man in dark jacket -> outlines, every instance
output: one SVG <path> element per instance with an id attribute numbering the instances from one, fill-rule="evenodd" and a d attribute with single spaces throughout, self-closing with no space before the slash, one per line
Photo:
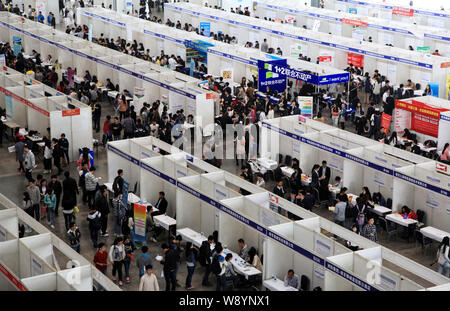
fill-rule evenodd
<path id="1" fill-rule="evenodd" d="M 107 195 L 108 191 L 106 186 L 102 185 L 101 185 L 99 189 L 96 193 L 95 198 L 94 200 L 96 209 L 101 213 L 101 236 L 103 237 L 107 237 L 108 235 L 107 230 L 108 216 L 110 212 L 110 211 L 107 199 Z"/>
<path id="2" fill-rule="evenodd" d="M 52 141 L 52 153 L 54 165 L 57 167 L 58 171 L 59 172 L 55 175 L 59 176 L 60 175 L 62 171 L 61 164 L 61 158 L 63 155 L 59 144 L 57 139 L 53 138 Z"/>
<path id="3" fill-rule="evenodd" d="M 176 250 L 172 248 L 169 248 L 169 247 L 165 242 L 162 246 L 163 251 L 165 254 L 165 258 L 161 262 L 162 265 L 163 263 L 163 270 L 166 283 L 166 291 L 175 291 L 176 287 L 176 270 L 177 266 L 178 254 Z"/>
<path id="4" fill-rule="evenodd" d="M 113 187 L 113 193 L 123 193 L 123 189 L 124 181 L 122 175 L 123 177 L 123 170 L 121 169 L 120 168 L 117 172 L 118 175 L 115 178 L 113 182 L 112 189 Z"/>
<path id="5" fill-rule="evenodd" d="M 54 212 L 55 212 L 55 216 L 58 216 L 59 203 L 60 203 L 62 191 L 62 187 L 61 183 L 57 180 L 57 176 L 56 175 L 52 175 L 51 177 L 51 181 L 48 183 L 48 187 L 49 189 L 53 189 L 56 197 L 56 204 Z"/>
<path id="6" fill-rule="evenodd" d="M 67 171 L 64 173 L 65 179 L 63 182 L 63 196 L 62 201 L 63 211 L 65 222 L 66 230 L 69 230 L 69 224 L 71 223 L 73 215 L 73 210 L 77 202 L 76 198 L 78 193 L 78 189 L 76 180 L 70 177 L 70 173 Z"/>
<path id="7" fill-rule="evenodd" d="M 66 137 L 64 133 L 62 133 L 60 138 L 58 142 L 59 145 L 62 153 L 62 157 L 64 160 L 64 156 L 67 161 L 67 165 L 70 163 L 68 149 L 69 151 L 69 142 Z"/>

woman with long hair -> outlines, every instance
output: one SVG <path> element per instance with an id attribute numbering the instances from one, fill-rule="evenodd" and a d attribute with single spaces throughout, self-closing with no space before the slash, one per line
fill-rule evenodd
<path id="1" fill-rule="evenodd" d="M 448 279 L 450 276 L 450 269 L 449 248 L 449 237 L 447 236 L 443 238 L 438 250 L 436 262 L 438 263 L 439 267 L 439 273 L 442 275 L 445 269 L 445 275 Z"/>
<path id="2" fill-rule="evenodd" d="M 443 161 L 449 162 L 450 154 L 450 144 L 448 143 L 446 143 L 443 148 L 442 153 L 440 157 L 440 160 Z"/>
<path id="3" fill-rule="evenodd" d="M 257 269 L 262 272 L 262 268 L 263 269 L 261 261 L 258 255 L 257 254 L 256 249 L 253 247 L 251 247 L 248 252 L 249 260 L 248 262 Z"/>
<path id="4" fill-rule="evenodd" d="M 186 252 L 185 250 L 186 257 L 186 261 L 187 269 L 188 273 L 186 279 L 186 290 L 190 290 L 194 288 L 191 283 L 193 275 L 195 271 L 196 264 L 198 257 L 198 253 L 194 246 L 191 242 L 187 242 L 186 245 Z"/>

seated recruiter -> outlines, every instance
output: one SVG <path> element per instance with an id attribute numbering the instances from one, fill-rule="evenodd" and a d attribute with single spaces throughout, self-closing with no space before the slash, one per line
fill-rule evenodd
<path id="1" fill-rule="evenodd" d="M 284 286 L 288 287 L 289 286 L 298 289 L 300 288 L 300 283 L 299 278 L 294 272 L 294 270 L 290 269 L 287 274 L 284 280 Z"/>
<path id="2" fill-rule="evenodd" d="M 238 254 L 242 259 L 247 260 L 249 249 L 248 245 L 244 243 L 246 242 L 241 238 L 241 239 L 238 240 L 239 251 Z"/>

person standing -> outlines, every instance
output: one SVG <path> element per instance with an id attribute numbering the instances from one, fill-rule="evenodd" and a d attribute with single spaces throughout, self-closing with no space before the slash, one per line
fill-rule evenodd
<path id="1" fill-rule="evenodd" d="M 118 281 L 119 286 L 123 286 L 122 277 L 122 269 L 123 261 L 126 255 L 122 237 L 117 237 L 114 242 L 114 243 L 111 247 L 109 253 L 109 261 L 113 264 L 113 268 L 112 273 L 113 281 L 117 281 L 116 274 L 118 274 L 119 283 Z"/>
<path id="2" fill-rule="evenodd" d="M 37 221 L 39 221 L 40 215 L 40 203 L 41 197 L 39 188 L 35 185 L 35 181 L 32 177 L 29 181 L 29 185 L 27 190 L 29 194 L 32 205 L 30 216 L 34 217 Z"/>
<path id="3" fill-rule="evenodd" d="M 124 170 L 120 169 L 117 171 L 117 175 L 115 178 L 113 182 L 112 188 L 114 193 L 123 193 L 123 188 L 124 182 L 123 175 L 123 171 Z"/>
<path id="4" fill-rule="evenodd" d="M 335 215 L 335 223 L 341 225 L 341 226 L 345 226 L 345 213 L 347 205 L 344 198 L 341 196 L 339 196 L 336 198 L 338 203 L 335 206 L 335 210 L 334 208 L 333 212 Z"/>
<path id="5" fill-rule="evenodd" d="M 131 117 L 128 111 L 127 113 L 126 111 L 124 120 L 122 121 L 123 125 L 124 133 L 123 139 L 132 138 L 134 137 L 135 126 L 135 122 L 134 121 Z"/>
<path id="6" fill-rule="evenodd" d="M 148 265 L 152 265 L 152 260 L 149 254 L 147 254 L 148 250 L 148 248 L 145 244 L 141 249 L 142 254 L 139 257 L 136 262 L 137 266 L 139 270 L 139 275 L 140 279 L 145 273 L 145 270 Z"/>
<path id="7" fill-rule="evenodd" d="M 114 141 L 119 140 L 121 139 L 121 135 L 122 127 L 121 123 L 119 122 L 119 118 L 115 116 L 114 121 L 110 126 L 111 131 L 113 138 Z"/>
<path id="8" fill-rule="evenodd" d="M 68 230 L 67 235 L 69 240 L 69 244 L 76 252 L 80 253 L 80 243 L 81 233 L 79 229 L 76 224 L 72 222 L 70 225 L 70 229 Z"/>
<path id="9" fill-rule="evenodd" d="M 203 277 L 202 284 L 202 286 L 211 286 L 211 283 L 209 281 L 209 276 L 211 272 L 212 255 L 212 251 L 211 249 L 213 245 L 214 241 L 214 237 L 210 234 L 207 241 L 203 241 L 201 246 L 199 250 L 199 262 L 201 266 L 205 267 L 205 273 Z"/>
<path id="10" fill-rule="evenodd" d="M 107 142 L 111 140 L 112 137 L 110 128 L 111 124 L 111 116 L 107 115 L 109 116 L 106 116 L 106 119 L 103 126 L 103 134 L 102 141 L 103 147 L 105 147 Z"/>
<path id="11" fill-rule="evenodd" d="M 96 248 L 98 247 L 98 234 L 101 227 L 101 213 L 96 210 L 95 206 L 93 206 L 90 210 L 87 217 L 87 221 L 89 222 L 89 226 L 90 236 L 93 243 L 93 247 Z"/>
<path id="12" fill-rule="evenodd" d="M 66 137 L 64 133 L 62 133 L 58 142 L 59 145 L 61 150 L 63 160 L 66 159 L 67 163 L 68 166 L 70 162 L 69 155 L 69 142 Z"/>
<path id="13" fill-rule="evenodd" d="M 51 173 L 52 165 L 52 148 L 51 143 L 46 137 L 44 143 L 45 144 L 44 151 L 44 170 L 43 172 L 44 174 Z"/>
<path id="14" fill-rule="evenodd" d="M 70 178 L 70 174 L 67 170 L 64 174 L 65 178 L 62 184 L 63 186 L 63 191 L 62 204 L 65 223 L 66 230 L 69 230 L 69 225 L 72 221 L 74 214 L 74 207 L 76 206 L 77 200 L 78 189 L 76 181 L 71 176 Z"/>
<path id="15" fill-rule="evenodd" d="M 159 291 L 159 285 L 156 276 L 152 272 L 152 265 L 148 265 L 145 267 L 146 273 L 140 279 L 139 287 L 139 291 Z"/>
<path id="16" fill-rule="evenodd" d="M 60 175 L 62 171 L 61 164 L 61 158 L 62 154 L 60 146 L 58 143 L 58 139 L 54 138 L 52 140 L 52 151 L 53 161 L 56 168 L 57 166 L 58 172 L 56 175 L 58 176 Z"/>
<path id="17" fill-rule="evenodd" d="M 94 205 L 94 199 L 97 188 L 99 177 L 95 177 L 94 173 L 96 170 L 95 166 L 91 166 L 89 169 L 89 172 L 85 174 L 85 185 L 87 197 L 88 205 L 90 209 L 92 209 Z"/>
<path id="18" fill-rule="evenodd" d="M 32 171 L 36 166 L 35 161 L 35 157 L 28 145 L 25 145 L 24 147 L 24 151 L 25 157 L 24 155 L 25 173 L 25 177 L 26 177 L 28 181 L 32 180 Z"/>
<path id="19" fill-rule="evenodd" d="M 56 218 L 57 215 L 58 217 L 58 212 L 60 201 L 61 201 L 62 187 L 61 183 L 57 180 L 57 176 L 56 175 L 52 175 L 51 177 L 51 181 L 48 184 L 48 188 L 54 190 L 54 193 L 56 197 L 56 203 L 54 213 Z"/>
<path id="20" fill-rule="evenodd" d="M 108 257 L 108 253 L 106 250 L 106 245 L 102 242 L 98 244 L 98 249 L 95 255 L 94 256 L 94 263 L 97 269 L 105 275 L 107 274 Z"/>
<path id="21" fill-rule="evenodd" d="M 191 242 L 187 242 L 186 245 L 186 262 L 188 274 L 186 278 L 186 290 L 190 290 L 194 288 L 191 283 L 192 279 L 195 269 L 198 256 L 198 253 L 194 246 Z"/>
<path id="22" fill-rule="evenodd" d="M 128 285 L 131 281 L 130 278 L 130 274 L 129 270 L 131 263 L 133 259 L 133 253 L 136 248 L 131 238 L 127 235 L 124 239 L 125 256 L 123 262 L 124 262 L 125 274 L 125 281 Z"/>
<path id="23" fill-rule="evenodd" d="M 47 211 L 47 222 L 54 230 L 55 226 L 54 227 L 55 219 L 56 198 L 55 192 L 53 188 L 48 188 L 48 190 L 44 197 L 44 198 L 43 202 L 46 207 Z"/>
<path id="24" fill-rule="evenodd" d="M 177 261 L 178 255 L 176 250 L 172 248 L 169 248 L 169 247 L 165 242 L 162 246 L 163 251 L 165 254 L 165 258 L 161 262 L 162 265 L 163 263 L 163 271 L 165 279 L 166 285 L 165 291 L 175 291 L 177 282 L 176 279 L 176 273 Z"/>
<path id="25" fill-rule="evenodd" d="M 438 263 L 439 267 L 439 273 L 442 275 L 445 269 L 445 275 L 448 279 L 450 276 L 450 268 L 449 247 L 450 249 L 449 241 L 449 237 L 445 236 L 442 240 L 438 249 L 436 262 Z"/>
<path id="26" fill-rule="evenodd" d="M 114 198 L 111 203 L 113 219 L 114 223 L 114 235 L 119 236 L 121 232 L 121 229 L 120 224 L 121 218 L 125 213 L 121 211 L 126 210 L 126 209 L 122 200 L 122 194 L 118 192 L 114 193 Z"/>
<path id="27" fill-rule="evenodd" d="M 101 236 L 104 237 L 108 237 L 107 228 L 108 220 L 108 216 L 110 212 L 109 205 L 107 199 L 107 195 L 108 191 L 106 186 L 105 185 L 101 185 L 96 193 L 94 203 L 97 211 L 99 211 L 101 215 Z"/>
<path id="28" fill-rule="evenodd" d="M 376 227 L 374 224 L 374 219 L 375 218 L 371 217 L 368 222 L 364 227 L 362 233 L 363 236 L 370 240 L 374 242 L 376 242 L 378 241 L 377 236 Z"/>
<path id="29" fill-rule="evenodd" d="M 21 172 L 25 172 L 24 165 L 24 149 L 25 145 L 20 139 L 16 138 L 15 151 L 16 156 L 16 160 L 18 163 L 18 171 Z"/>

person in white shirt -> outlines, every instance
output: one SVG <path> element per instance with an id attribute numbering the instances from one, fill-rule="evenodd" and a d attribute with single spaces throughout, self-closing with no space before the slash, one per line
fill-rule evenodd
<path id="1" fill-rule="evenodd" d="M 272 105 L 269 105 L 269 109 L 267 115 L 267 119 L 273 119 L 274 117 L 274 110 Z"/>
<path id="2" fill-rule="evenodd" d="M 139 287 L 139 291 L 159 291 L 159 285 L 156 276 L 152 272 L 152 265 L 147 265 L 146 268 L 146 274 L 145 274 L 141 277 Z"/>
<path id="3" fill-rule="evenodd" d="M 260 174 L 258 174 L 257 177 L 256 185 L 260 187 L 264 187 L 265 185 L 265 181 L 262 175 Z"/>
<path id="4" fill-rule="evenodd" d="M 122 269 L 123 261 L 126 255 L 125 248 L 123 242 L 123 238 L 121 237 L 117 237 L 110 249 L 108 256 L 110 262 L 113 263 L 113 268 L 112 273 L 113 281 L 116 281 L 116 273 L 118 274 L 119 282 L 119 286 L 123 286 L 122 277 Z"/>
<path id="5" fill-rule="evenodd" d="M 173 55 L 168 59 L 168 63 L 171 70 L 175 70 L 178 64 L 176 60 L 174 55 Z"/>
<path id="6" fill-rule="evenodd" d="M 445 274 L 448 279 L 450 276 L 450 266 L 449 251 L 450 245 L 448 236 L 447 236 L 443 238 L 443 239 L 438 250 L 436 262 L 438 263 L 439 267 L 439 273 L 442 275 L 445 269 Z"/>

